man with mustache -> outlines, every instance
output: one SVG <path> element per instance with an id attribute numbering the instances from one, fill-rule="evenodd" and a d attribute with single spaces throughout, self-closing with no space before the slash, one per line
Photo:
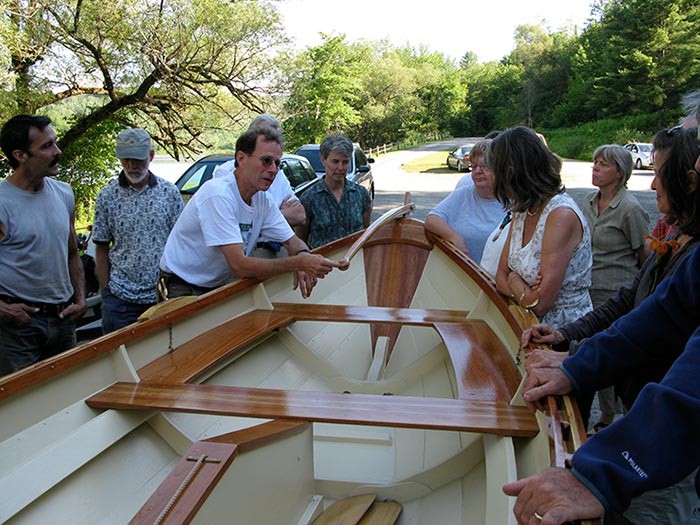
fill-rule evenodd
<path id="1" fill-rule="evenodd" d="M 159 270 L 159 261 L 169 234 L 183 209 L 183 201 L 175 185 L 153 174 L 148 168 L 154 157 L 150 135 L 143 129 L 130 128 L 119 132 L 116 142 L 116 154 L 123 168 L 119 175 L 100 191 L 96 203 L 92 238 L 96 245 L 96 269 L 102 297 L 102 333 L 108 333 L 135 322 L 139 315 L 156 303 L 156 289 Z"/>
<path id="2" fill-rule="evenodd" d="M 294 272 L 294 287 L 299 288 L 303 297 L 309 297 L 318 279 L 339 267 L 339 263 L 309 252 L 307 244 L 297 237 L 267 191 L 278 174 L 282 152 L 283 141 L 279 130 L 268 125 L 247 130 L 239 137 L 235 146 L 235 168 L 233 173 L 214 178 L 201 186 L 188 203 L 170 235 L 160 262 L 161 280 L 159 287 L 166 299 L 203 294 L 239 278 L 263 279 L 288 272 Z M 270 259 L 253 257 L 252 253 L 261 235 L 273 242 L 280 242 L 290 253 L 289 257 Z"/>
<path id="3" fill-rule="evenodd" d="M 74 196 L 70 185 L 56 180 L 61 151 L 56 142 L 56 135 L 47 116 L 19 115 L 7 121 L 0 132 L 0 145 L 12 171 L 0 184 L 0 376 L 11 373 L 76 345 L 75 322 L 86 310 L 83 269 L 79 256 L 74 223 Z"/>

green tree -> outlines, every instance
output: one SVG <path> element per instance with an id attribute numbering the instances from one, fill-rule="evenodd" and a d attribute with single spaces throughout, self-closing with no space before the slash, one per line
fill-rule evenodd
<path id="1" fill-rule="evenodd" d="M 367 60 L 371 53 L 368 45 L 347 43 L 344 35 L 336 36 L 322 35 L 323 41 L 320 45 L 308 49 L 299 55 L 293 65 L 288 81 L 290 86 L 289 95 L 284 112 L 289 115 L 284 124 L 288 142 L 291 147 L 306 142 L 313 143 L 320 142 L 327 135 L 333 133 L 347 133 L 348 129 L 359 124 L 361 119 L 357 108 L 362 90 L 362 77 L 368 70 Z"/>
<path id="2" fill-rule="evenodd" d="M 596 18 L 582 35 L 583 61 L 579 70 L 576 93 L 587 93 L 585 113 L 600 118 L 645 113 L 656 113 L 659 128 L 676 119 L 680 95 L 700 81 L 700 33 L 698 29 L 700 22 L 700 7 L 697 3 L 684 0 L 610 0 L 595 7 L 594 14 Z"/>
<path id="3" fill-rule="evenodd" d="M 151 0 L 117 0 L 110 2 L 95 0 L 0 0 L 6 14 L 0 27 L 0 59 L 5 68 L 0 77 L 1 84 L 0 113 L 3 119 L 20 112 L 53 112 L 64 117 L 56 126 L 61 129 L 59 145 L 74 162 L 63 168 L 62 177 L 71 180 L 104 180 L 105 174 L 91 172 L 105 167 L 100 161 L 87 161 L 88 156 L 105 155 L 110 148 L 104 149 L 94 136 L 99 130 L 111 133 L 119 126 L 138 126 L 146 128 L 158 143 L 176 158 L 199 150 L 203 145 L 202 132 L 209 128 L 226 127 L 246 116 L 248 110 L 258 111 L 273 59 L 270 50 L 284 42 L 277 12 L 272 4 L 261 2 L 231 2 L 224 0 L 171 0 L 167 2 Z M 93 94 L 69 107 L 81 112 L 68 114 L 56 104 Z M 70 173 L 72 169 L 85 171 Z"/>

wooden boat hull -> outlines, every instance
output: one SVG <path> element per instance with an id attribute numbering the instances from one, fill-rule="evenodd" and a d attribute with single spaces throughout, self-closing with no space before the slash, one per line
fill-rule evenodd
<path id="1" fill-rule="evenodd" d="M 303 300 L 287 274 L 262 282 L 240 280 L 161 316 L 139 323 L 0 380 L 0 523 L 174 523 L 309 524 L 333 502 L 365 493 L 402 504 L 397 523 L 514 523 L 511 500 L 501 493 L 502 484 L 549 466 L 555 455 L 544 417 L 531 415 L 520 404 L 516 395 L 521 376 L 518 336 L 529 314 L 506 304 L 477 266 L 439 238 L 427 238 L 420 222 L 403 218 L 378 227 L 345 272 L 335 271 L 317 285 L 310 300 Z M 359 234 L 322 248 L 323 254 L 340 260 Z M 181 482 L 197 464 L 191 483 L 176 497 Z"/>

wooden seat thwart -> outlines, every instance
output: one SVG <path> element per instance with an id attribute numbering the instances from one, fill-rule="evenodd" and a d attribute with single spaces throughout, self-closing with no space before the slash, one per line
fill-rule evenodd
<path id="1" fill-rule="evenodd" d="M 397 308 L 370 306 L 337 305 L 293 303 L 272 303 L 275 311 L 281 313 L 285 313 L 292 316 L 298 321 L 348 322 L 359 323 L 382 323 L 421 326 L 431 326 L 435 323 L 465 322 L 469 311 L 457 310 L 426 309 L 410 308 Z"/>
<path id="2" fill-rule="evenodd" d="M 148 382 L 177 383 L 191 381 L 223 360 L 231 357 L 255 340 L 292 323 L 296 319 L 288 314 L 271 310 L 254 310 L 224 323 L 196 337 L 138 370 L 139 378 Z"/>
<path id="3" fill-rule="evenodd" d="M 333 393 L 313 391 L 293 391 L 192 384 L 159 384 L 118 382 L 88 399 L 87 403 L 91 408 L 157 410 L 259 418 L 298 420 L 305 421 L 475 432 L 508 436 L 531 437 L 537 434 L 538 426 L 534 414 L 524 407 L 511 406 L 504 402 L 492 401 Z"/>
<path id="4" fill-rule="evenodd" d="M 459 399 L 501 401 L 507 403 L 511 400 L 520 383 L 520 375 L 508 351 L 485 321 L 475 320 L 470 322 L 454 323 L 435 323 L 434 327 L 442 339 L 450 356 L 457 381 L 457 391 Z"/>

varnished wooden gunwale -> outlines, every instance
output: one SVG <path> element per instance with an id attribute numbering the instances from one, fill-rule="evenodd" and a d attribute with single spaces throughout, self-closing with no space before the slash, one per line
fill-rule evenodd
<path id="1" fill-rule="evenodd" d="M 278 390 L 193 384 L 155 384 L 118 382 L 88 399 L 87 403 L 91 408 L 157 410 L 235 416 L 350 424 L 474 432 L 519 437 L 533 437 L 539 430 L 534 414 L 524 407 L 511 406 L 502 402 L 355 394 L 342 394 L 326 392 Z"/>
<path id="2" fill-rule="evenodd" d="M 123 345 L 127 345 L 134 340 L 148 336 L 166 328 L 171 324 L 185 320 L 200 311 L 216 305 L 223 300 L 250 289 L 257 285 L 260 281 L 253 279 L 244 279 L 230 284 L 198 297 L 196 301 L 156 318 L 130 325 L 112 333 L 108 334 L 8 375 L 0 378 L 0 400 L 15 394 L 89 362 Z"/>

